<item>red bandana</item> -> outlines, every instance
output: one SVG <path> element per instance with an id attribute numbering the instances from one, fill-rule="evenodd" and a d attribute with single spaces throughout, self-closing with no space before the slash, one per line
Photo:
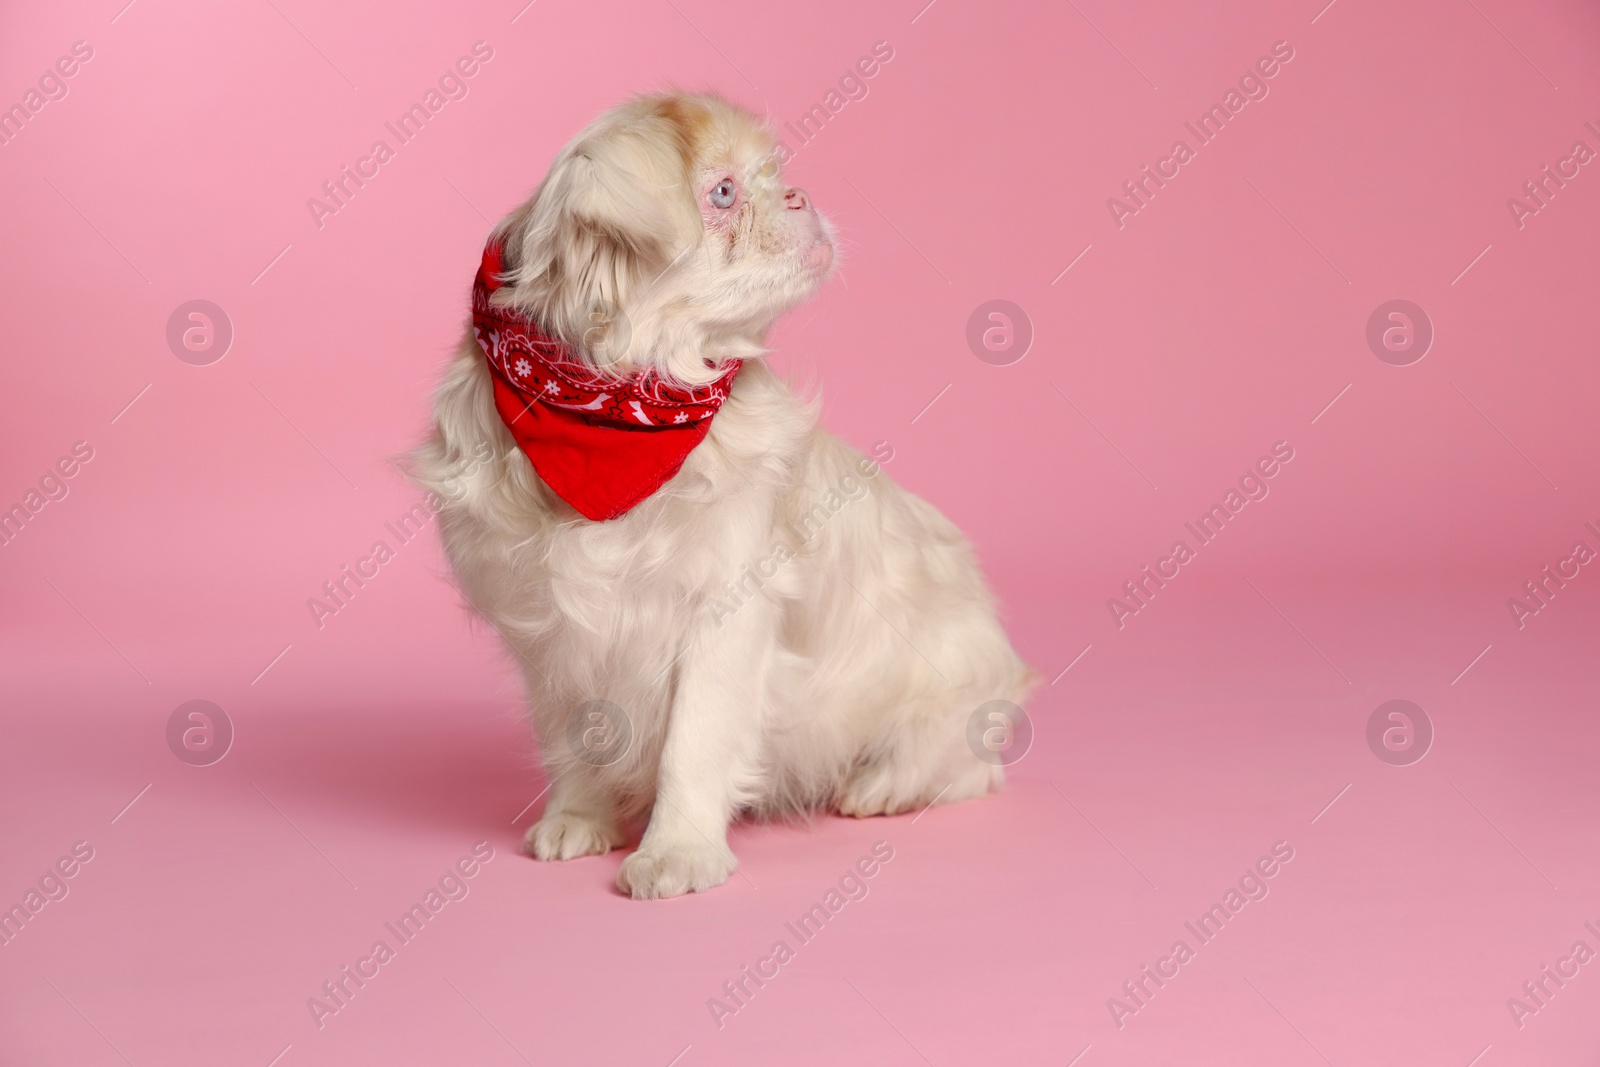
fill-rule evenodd
<path id="1" fill-rule="evenodd" d="M 665 383 L 652 370 L 621 377 L 607 376 L 585 362 L 567 345 L 545 334 L 536 323 L 515 311 L 490 305 L 490 296 L 502 286 L 502 248 L 493 241 L 486 248 L 473 286 L 473 330 L 491 368 L 496 410 L 541 478 L 563 499 L 589 520 L 609 520 L 628 512 L 676 474 L 691 451 L 706 437 L 712 417 L 726 400 L 741 363 L 731 360 L 724 375 L 711 384 L 690 389 Z"/>

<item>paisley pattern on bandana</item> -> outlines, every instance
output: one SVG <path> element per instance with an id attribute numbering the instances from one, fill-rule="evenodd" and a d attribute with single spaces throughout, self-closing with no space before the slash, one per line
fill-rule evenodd
<path id="1" fill-rule="evenodd" d="M 510 309 L 493 306 L 489 299 L 502 285 L 502 247 L 493 241 L 485 249 L 472 292 L 473 331 L 493 376 L 497 411 L 543 480 L 578 512 L 593 520 L 612 519 L 626 513 L 675 475 L 690 452 L 705 437 L 710 421 L 728 398 L 741 363 L 730 360 L 723 376 L 705 386 L 683 387 L 662 380 L 653 370 L 621 377 L 608 375 L 582 360 L 568 345 L 545 334 L 535 322 Z"/>

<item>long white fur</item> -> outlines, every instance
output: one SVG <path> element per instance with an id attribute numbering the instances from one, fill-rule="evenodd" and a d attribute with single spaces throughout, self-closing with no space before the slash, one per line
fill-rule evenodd
<path id="1" fill-rule="evenodd" d="M 470 601 L 517 653 L 552 786 L 544 813 L 525 839 L 530 854 L 547 861 L 603 853 L 624 843 L 629 822 L 648 813 L 648 828 L 616 879 L 635 898 L 666 897 L 722 884 L 737 866 L 726 840 L 727 825 L 742 812 L 769 817 L 824 808 L 864 817 L 978 796 L 1000 785 L 1000 768 L 977 758 L 967 744 L 967 719 L 984 701 L 1022 701 L 1035 678 L 1009 647 L 967 542 L 936 509 L 896 486 L 878 465 L 817 426 L 816 415 L 762 362 L 764 334 L 776 317 L 813 294 L 825 275 L 832 229 L 777 182 L 771 136 L 754 117 L 715 97 L 669 94 L 634 99 L 596 121 L 562 151 L 538 191 L 499 226 L 513 266 L 504 299 L 619 374 L 648 366 L 687 384 L 714 379 L 724 358 L 749 359 L 705 440 L 666 485 L 623 517 L 599 523 L 582 518 L 542 483 L 496 414 L 485 358 L 468 330 L 437 394 L 433 437 L 415 455 L 414 478 L 444 501 L 441 525 L 446 550 Z M 575 709 L 598 698 L 624 709 L 634 736 L 621 760 L 602 768 L 581 760 L 566 739 Z M 726 175 L 740 183 L 739 210 L 723 213 L 706 204 L 705 191 Z"/>

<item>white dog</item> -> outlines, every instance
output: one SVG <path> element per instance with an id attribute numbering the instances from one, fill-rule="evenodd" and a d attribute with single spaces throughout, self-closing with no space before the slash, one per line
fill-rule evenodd
<path id="1" fill-rule="evenodd" d="M 617 886 L 637 898 L 668 897 L 724 883 L 737 865 L 725 838 L 731 819 L 829 809 L 856 816 L 891 814 L 981 795 L 999 786 L 1002 768 L 971 741 L 973 716 L 989 701 L 1021 702 L 1036 678 L 1011 650 L 966 540 L 936 509 L 894 485 L 877 464 L 817 427 L 814 407 L 796 398 L 762 361 L 764 334 L 777 317 L 813 295 L 833 266 L 832 230 L 801 190 L 780 185 L 772 136 L 755 117 L 714 96 L 667 94 L 635 98 L 595 121 L 563 150 L 535 194 L 495 229 L 475 291 L 474 320 L 438 391 L 433 436 L 415 455 L 414 477 L 442 501 L 441 536 L 467 598 L 518 655 L 552 786 L 543 816 L 526 835 L 526 849 L 543 861 L 601 854 L 624 843 L 626 825 L 650 813 L 639 847 L 619 868 Z"/>

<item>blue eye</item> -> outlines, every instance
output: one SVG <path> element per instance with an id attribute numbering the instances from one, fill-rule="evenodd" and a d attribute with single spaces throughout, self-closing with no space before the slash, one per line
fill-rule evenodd
<path id="1" fill-rule="evenodd" d="M 723 209 L 729 208 L 734 204 L 736 197 L 736 186 L 731 178 L 725 178 L 710 190 L 708 200 L 712 206 Z"/>

